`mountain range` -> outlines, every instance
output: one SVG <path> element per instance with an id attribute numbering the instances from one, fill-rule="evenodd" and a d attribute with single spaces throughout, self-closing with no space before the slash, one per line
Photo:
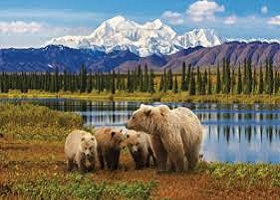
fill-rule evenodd
<path id="1" fill-rule="evenodd" d="M 197 46 L 210 47 L 222 44 L 222 40 L 216 35 L 214 30 L 206 29 L 195 29 L 179 36 L 172 28 L 165 24 L 159 19 L 141 24 L 135 22 L 127 19 L 121 16 L 117 16 L 106 21 L 105 21 L 88 36 L 67 36 L 56 38 L 54 38 L 46 43 L 46 45 L 61 45 L 73 48 L 86 49 L 84 48 L 102 51 L 108 53 L 117 50 L 127 50 L 141 57 L 145 57 L 153 55 L 168 55 L 173 54 L 183 49 Z"/>
<path id="2" fill-rule="evenodd" d="M 60 71 L 78 72 L 81 65 L 85 65 L 87 69 L 93 72 L 108 72 L 114 69 L 117 71 L 124 72 L 134 69 L 139 65 L 147 65 L 156 71 L 161 71 L 167 68 L 171 68 L 175 71 L 180 71 L 183 62 L 190 64 L 195 67 L 216 66 L 225 58 L 229 60 L 232 67 L 235 67 L 243 63 L 246 58 L 252 60 L 253 66 L 260 66 L 264 64 L 266 59 L 270 59 L 276 67 L 280 66 L 280 44 L 277 42 L 270 42 L 259 41 L 249 42 L 235 41 L 227 42 L 215 34 L 215 31 L 207 29 L 195 29 L 184 34 L 178 34 L 170 27 L 164 24 L 158 19 L 148 23 L 141 24 L 128 20 L 121 16 L 117 16 L 104 22 L 98 27 L 88 36 L 67 36 L 58 38 L 54 38 L 47 42 L 45 47 L 39 48 L 15 49 L 14 48 L 4 49 L 0 49 L 0 71 L 15 72 L 26 71 L 31 72 L 44 71 L 53 71 L 57 68 Z"/>
<path id="3" fill-rule="evenodd" d="M 213 47 L 203 47 L 199 46 L 181 50 L 173 55 L 158 55 L 154 54 L 146 57 L 141 57 L 127 50 L 114 50 L 108 53 L 101 51 L 89 49 L 76 49 L 62 46 L 52 45 L 43 48 L 33 49 L 4 49 L 0 50 L 0 71 L 16 72 L 25 71 L 33 72 L 40 71 L 54 71 L 55 67 L 61 71 L 65 71 L 78 72 L 81 65 L 85 65 L 87 69 L 93 72 L 108 72 L 114 69 L 117 71 L 124 72 L 134 69 L 139 65 L 143 66 L 146 64 L 156 71 L 162 71 L 166 68 L 171 68 L 175 71 L 180 71 L 182 67 L 182 63 L 190 64 L 195 67 L 197 66 L 206 67 L 217 66 L 224 58 L 229 59 L 232 67 L 235 67 L 244 62 L 244 59 L 251 59 L 253 66 L 262 66 L 266 61 L 266 59 L 270 59 L 276 67 L 280 66 L 280 43 L 253 42 L 249 43 L 239 42 L 229 42 Z"/>

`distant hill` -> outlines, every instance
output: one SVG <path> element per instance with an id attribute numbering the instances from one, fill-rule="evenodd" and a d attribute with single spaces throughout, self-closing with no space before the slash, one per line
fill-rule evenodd
<path id="1" fill-rule="evenodd" d="M 246 42 L 229 42 L 218 46 L 205 48 L 200 46 L 181 50 L 174 54 L 162 56 L 158 55 L 153 55 L 145 57 L 141 57 L 127 50 L 117 50 L 107 53 L 103 51 L 88 49 L 75 49 L 67 47 L 51 45 L 43 48 L 33 49 L 35 48 L 23 49 L 0 49 L 0 71 L 15 72 L 25 71 L 32 72 L 39 72 L 52 71 L 56 68 L 58 68 L 60 72 L 66 70 L 72 72 L 78 72 L 81 65 L 85 65 L 87 69 L 91 70 L 93 72 L 101 71 L 106 72 L 113 70 L 125 72 L 129 69 L 133 69 L 140 65 L 144 66 L 146 64 L 156 71 L 161 71 L 166 68 L 171 68 L 175 71 L 180 71 L 183 61 L 187 64 L 192 64 L 192 66 L 216 66 L 222 62 L 223 58 L 229 59 L 232 67 L 237 67 L 240 62 L 241 67 L 245 59 L 251 59 L 253 66 L 259 66 L 265 63 L 266 59 L 270 59 L 276 67 L 280 67 L 280 44 L 276 43 L 256 42 L 244 43 Z"/>

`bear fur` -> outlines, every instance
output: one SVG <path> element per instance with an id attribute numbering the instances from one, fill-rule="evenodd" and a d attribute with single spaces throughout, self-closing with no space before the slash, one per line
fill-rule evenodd
<path id="1" fill-rule="evenodd" d="M 98 158 L 100 163 L 100 168 L 103 169 L 106 167 L 111 170 L 117 170 L 119 166 L 119 162 L 120 152 L 121 148 L 120 145 L 123 139 L 123 135 L 121 131 L 121 130 L 110 128 L 103 127 L 103 128 L 96 129 L 95 134 L 95 136 L 97 140 L 98 146 L 97 150 L 98 154 Z"/>
<path id="2" fill-rule="evenodd" d="M 147 105 L 141 105 L 139 109 L 134 112 L 127 124 L 127 128 L 145 132 L 151 135 L 152 146 L 158 162 L 158 171 L 167 171 L 167 163 L 169 163 L 171 169 L 176 171 L 193 170 L 199 159 L 199 153 L 203 137 L 203 128 L 197 116 L 188 108 L 181 107 L 171 110 L 167 105 L 161 105 L 156 107 Z"/>
<path id="3" fill-rule="evenodd" d="M 156 160 L 152 149 L 150 137 L 149 135 L 143 132 L 137 132 L 133 130 L 127 130 L 129 131 L 125 134 L 125 138 L 123 141 L 122 146 L 124 147 L 126 146 L 129 150 L 132 157 L 135 163 L 136 167 L 136 169 L 142 169 L 145 167 L 149 167 L 151 159 L 153 159 L 153 163 L 156 164 Z"/>
<path id="4" fill-rule="evenodd" d="M 71 171 L 75 165 L 77 165 L 80 172 L 83 173 L 88 172 L 94 170 L 96 165 L 97 149 L 97 142 L 95 137 L 88 132 L 80 130 L 75 130 L 68 135 L 66 139 L 65 146 L 64 150 L 67 161 L 68 170 Z M 88 167 L 86 164 L 87 160 L 88 161 L 90 165 Z"/>

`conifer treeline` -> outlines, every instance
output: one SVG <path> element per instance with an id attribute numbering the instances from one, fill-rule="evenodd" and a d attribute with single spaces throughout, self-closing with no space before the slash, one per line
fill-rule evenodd
<path id="1" fill-rule="evenodd" d="M 27 93 L 29 89 L 30 90 L 37 90 L 55 93 L 62 91 L 65 92 L 72 92 L 89 93 L 94 91 L 97 92 L 109 92 L 113 94 L 117 91 L 123 91 L 132 92 L 137 91 L 153 93 L 155 92 L 155 85 L 154 81 L 155 77 L 153 70 L 148 70 L 147 64 L 145 66 L 144 73 L 143 73 L 140 65 L 137 70 L 130 72 L 129 70 L 127 74 L 114 73 L 114 72 L 105 74 L 101 73 L 97 73 L 93 74 L 87 71 L 85 67 L 81 66 L 79 74 L 65 72 L 59 73 L 57 69 L 52 73 L 47 72 L 45 73 L 28 73 L 24 72 L 20 73 L 6 73 L 4 72 L 0 73 L 0 93 L 7 93 L 11 90 L 19 90 L 23 93 Z"/>
<path id="2" fill-rule="evenodd" d="M 210 70 L 210 68 L 204 68 L 188 66 L 184 63 L 180 75 L 173 73 L 171 69 L 166 70 L 160 75 L 156 75 L 146 64 L 143 70 L 140 65 L 134 71 L 128 71 L 126 75 L 115 71 L 106 74 L 100 73 L 92 73 L 86 70 L 85 66 L 81 66 L 79 74 L 65 72 L 59 73 L 57 69 L 52 73 L 28 73 L 24 72 L 20 73 L 0 73 L 0 93 L 6 93 L 10 90 L 19 90 L 25 94 L 29 90 L 37 90 L 56 93 L 57 92 L 78 92 L 82 93 L 101 92 L 109 92 L 113 94 L 117 91 L 123 91 L 131 93 L 136 92 L 140 92 L 155 93 L 156 91 L 163 92 L 171 91 L 175 93 L 182 91 L 188 91 L 189 95 L 233 94 L 268 94 L 270 95 L 279 93 L 280 81 L 280 76 L 278 71 L 274 70 L 272 63 L 267 60 L 264 66 L 257 69 L 252 66 L 251 60 L 246 60 L 235 69 L 230 67 L 230 62 L 224 59 L 220 68 L 219 64 L 215 70 Z"/>

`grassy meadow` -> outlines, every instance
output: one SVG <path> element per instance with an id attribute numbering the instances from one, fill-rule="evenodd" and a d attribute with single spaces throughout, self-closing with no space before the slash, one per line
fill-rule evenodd
<path id="1" fill-rule="evenodd" d="M 74 113 L 63 113 L 51 110 L 45 107 L 28 104 L 17 105 L 7 104 L 0 104 L 0 125 L 1 129 L 0 146 L 0 199 L 124 199 L 133 199 L 137 200 L 156 199 L 257 199 L 276 199 L 280 197 L 280 165 L 264 164 L 245 164 L 209 163 L 201 160 L 194 172 L 182 173 L 170 173 L 158 174 L 155 168 L 140 170 L 134 170 L 134 163 L 128 151 L 123 151 L 120 158 L 121 168 L 114 172 L 98 169 L 94 172 L 82 176 L 76 172 L 67 172 L 63 149 L 64 145 L 64 139 L 71 130 L 82 127 L 82 118 Z"/>
<path id="2" fill-rule="evenodd" d="M 136 92 L 130 93 L 122 91 L 117 91 L 113 94 L 106 92 L 100 92 L 82 93 L 76 92 L 72 93 L 68 92 L 63 92 L 53 93 L 41 91 L 31 90 L 27 93 L 22 93 L 16 90 L 12 90 L 8 93 L 0 93 L 0 98 L 67 98 L 97 101 L 127 101 L 150 102 L 179 102 L 202 103 L 219 103 L 230 104 L 232 103 L 249 104 L 261 103 L 266 104 L 280 104 L 280 95 L 272 95 L 262 94 L 258 95 L 234 94 L 233 95 L 229 94 L 228 95 L 224 94 L 200 95 L 191 95 L 187 92 L 179 92 L 175 94 L 171 91 L 165 92 L 157 92 L 153 94 L 146 93 L 142 92 Z"/>

